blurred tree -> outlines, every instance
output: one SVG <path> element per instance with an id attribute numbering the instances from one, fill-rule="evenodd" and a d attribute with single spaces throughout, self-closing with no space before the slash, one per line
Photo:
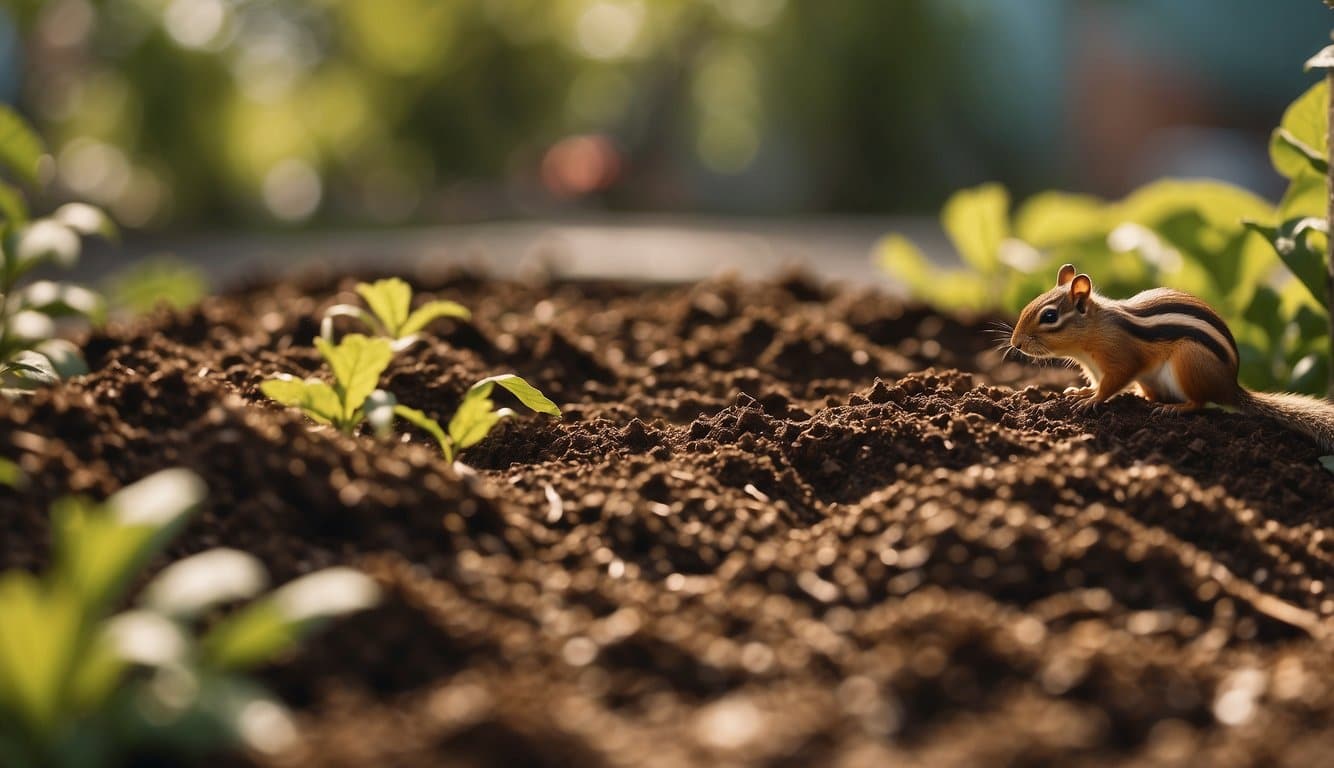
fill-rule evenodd
<path id="1" fill-rule="evenodd" d="M 1004 178 L 1019 193 L 1060 182 L 1076 147 L 1065 140 L 1064 125 L 1067 16 L 1090 2 L 1045 0 L 507 0 L 8 0 L 24 40 L 22 63 L 5 59 L 4 23 L 0 21 L 0 92 L 23 71 L 22 105 L 44 130 L 56 156 L 54 194 L 101 202 L 130 228 L 245 224 L 376 223 L 506 216 L 588 205 L 638 209 L 757 211 L 815 210 L 874 211 L 934 208 L 949 189 L 990 177 Z"/>

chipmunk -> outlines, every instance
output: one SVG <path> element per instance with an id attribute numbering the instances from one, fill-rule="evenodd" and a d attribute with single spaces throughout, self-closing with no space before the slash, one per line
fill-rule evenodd
<path id="1" fill-rule="evenodd" d="M 1114 300 L 1095 294 L 1090 277 L 1066 263 L 1058 270 L 1057 286 L 1035 298 L 1021 312 L 1010 339 L 1011 346 L 1034 358 L 1065 358 L 1080 364 L 1091 386 L 1066 389 L 1066 393 L 1084 399 L 1075 407 L 1082 412 L 1090 411 L 1134 382 L 1145 399 L 1160 403 L 1158 412 L 1181 413 L 1196 411 L 1211 402 L 1270 419 L 1309 436 L 1327 450 L 1334 450 L 1334 403 L 1301 395 L 1252 392 L 1237 383 L 1239 356 L 1236 342 L 1225 322 L 1203 301 L 1186 293 L 1167 288 L 1151 289 L 1124 300 Z"/>

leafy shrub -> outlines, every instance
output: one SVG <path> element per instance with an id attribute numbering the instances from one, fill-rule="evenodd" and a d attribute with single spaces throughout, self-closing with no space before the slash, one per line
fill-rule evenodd
<path id="1" fill-rule="evenodd" d="M 957 193 L 944 205 L 941 224 L 965 265 L 954 270 L 933 266 L 913 244 L 898 234 L 888 235 L 877 247 L 877 262 L 918 297 L 943 307 L 1016 312 L 1031 298 L 1049 287 L 1049 275 L 1061 263 L 1074 263 L 1097 277 L 1101 291 L 1116 297 L 1167 284 L 1205 299 L 1226 319 L 1239 344 L 1242 383 L 1257 389 L 1281 388 L 1313 394 L 1324 393 L 1329 379 L 1328 324 L 1324 298 L 1324 257 L 1327 241 L 1325 181 L 1320 168 L 1327 167 L 1328 90 L 1322 81 L 1291 105 L 1269 144 L 1273 163 L 1290 181 L 1289 189 L 1277 206 L 1230 184 L 1208 180 L 1163 180 L 1149 184 L 1117 202 L 1059 192 L 1038 193 L 1011 212 L 1008 194 L 999 184 L 989 184 Z M 1298 280 L 1276 270 L 1282 260 Z"/>
<path id="2" fill-rule="evenodd" d="M 377 601 L 377 588 L 369 578 L 348 568 L 331 568 L 296 579 L 204 628 L 202 619 L 220 605 L 256 597 L 268 581 L 262 565 L 250 555 L 227 549 L 213 549 L 171 564 L 143 589 L 133 608 L 111 616 L 137 575 L 182 527 L 204 496 L 203 482 L 185 470 L 166 470 L 127 487 L 101 504 L 77 497 L 60 500 L 52 508 L 53 563 L 41 578 L 20 569 L 0 574 L 0 615 L 4 615 L 4 631 L 0 633 L 0 764 L 8 766 L 72 766 L 109 763 L 134 752 L 200 754 L 241 746 L 263 751 L 279 750 L 290 741 L 294 729 L 282 705 L 241 673 L 286 651 L 328 618 L 365 608 Z"/>
<path id="3" fill-rule="evenodd" d="M 389 278 L 370 283 L 358 283 L 356 290 L 370 308 L 369 312 L 353 305 L 345 304 L 335 305 L 327 310 L 321 324 L 321 334 L 324 339 L 333 341 L 333 318 L 340 316 L 354 317 L 374 333 L 391 340 L 394 351 L 400 351 L 412 345 L 418 338 L 417 334 L 435 320 L 443 317 L 470 318 L 471 314 L 467 308 L 455 302 L 444 300 L 433 300 L 412 311 L 412 288 L 400 278 Z"/>
<path id="4" fill-rule="evenodd" d="M 101 296 L 81 286 L 44 280 L 20 283 L 35 267 L 48 263 L 67 268 L 76 263 L 81 251 L 80 236 L 97 234 L 110 238 L 116 233 L 109 219 L 98 209 L 77 202 L 60 207 L 49 217 L 31 220 L 23 193 L 16 185 L 0 180 L 0 392 L 11 395 L 87 370 L 76 347 L 55 337 L 57 318 L 78 315 L 98 323 L 106 312 Z M 0 169 L 18 183 L 31 185 L 37 182 L 37 167 L 44 150 L 39 139 L 14 112 L 0 105 Z"/>

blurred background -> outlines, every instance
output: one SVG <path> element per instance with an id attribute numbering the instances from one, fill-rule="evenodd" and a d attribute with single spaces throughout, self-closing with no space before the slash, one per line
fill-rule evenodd
<path id="1" fill-rule="evenodd" d="M 1273 199 L 1283 190 L 1266 154 L 1267 137 L 1286 105 L 1315 78 L 1302 72 L 1302 62 L 1330 39 L 1331 13 L 1316 0 L 596 0 L 8 0 L 0 10 L 0 99 L 14 104 L 38 126 L 52 154 L 39 211 L 68 198 L 103 204 L 134 239 L 184 233 L 292 229 L 338 230 L 667 213 L 786 221 L 850 215 L 931 217 L 950 190 L 994 178 L 1021 197 L 1050 186 L 1114 197 L 1159 175 L 1210 176 L 1238 183 Z"/>

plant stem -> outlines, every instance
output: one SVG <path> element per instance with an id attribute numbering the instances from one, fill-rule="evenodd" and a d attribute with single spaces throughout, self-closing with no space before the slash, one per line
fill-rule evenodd
<path id="1" fill-rule="evenodd" d="M 1326 306 L 1328 317 L 1330 335 L 1328 396 L 1334 400 L 1334 162 L 1331 162 L 1327 173 L 1327 217 L 1330 227 L 1330 231 L 1327 237 L 1326 280 Z M 1327 138 L 1327 148 L 1334 148 L 1334 69 L 1326 69 L 1326 76 L 1329 87 L 1329 124 Z"/>

